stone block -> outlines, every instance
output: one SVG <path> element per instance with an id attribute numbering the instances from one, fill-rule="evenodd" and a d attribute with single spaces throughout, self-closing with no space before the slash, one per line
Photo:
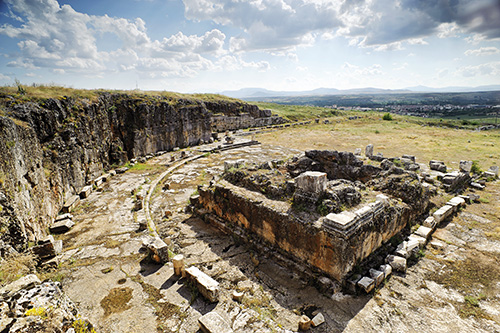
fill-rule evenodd
<path id="1" fill-rule="evenodd" d="M 449 200 L 446 205 L 449 205 L 455 207 L 454 211 L 456 211 L 461 207 L 465 206 L 466 203 L 464 199 L 458 196 Z"/>
<path id="2" fill-rule="evenodd" d="M 499 166 L 490 166 L 488 170 L 488 172 L 492 173 L 496 177 L 498 177 L 499 176 L 500 168 Z"/>
<path id="3" fill-rule="evenodd" d="M 191 280 L 195 284 L 202 295 L 210 302 L 217 302 L 219 295 L 219 283 L 206 274 L 201 272 L 197 267 L 193 266 L 186 269 L 185 270 L 187 278 Z"/>
<path id="4" fill-rule="evenodd" d="M 436 221 L 434 217 L 435 216 L 429 216 L 424 220 L 423 225 L 432 229 L 434 229 L 436 225 Z"/>
<path id="5" fill-rule="evenodd" d="M 383 282 L 385 275 L 384 277 L 384 272 L 377 270 L 376 270 L 372 268 L 372 269 L 369 270 L 370 277 L 375 281 L 375 285 L 378 286 Z"/>
<path id="6" fill-rule="evenodd" d="M 224 164 L 224 171 L 227 172 L 232 169 L 237 169 L 245 165 L 246 161 L 247 160 L 241 159 L 234 161 L 225 161 Z"/>
<path id="7" fill-rule="evenodd" d="M 419 250 L 421 246 L 421 244 L 418 240 L 414 239 L 410 239 L 407 241 L 406 250 L 410 253 L 411 253 L 415 252 Z"/>
<path id="8" fill-rule="evenodd" d="M 198 319 L 199 325 L 201 330 L 205 333 L 230 333 L 235 332 L 231 328 L 229 324 L 216 312 L 212 311 L 204 315 Z"/>
<path id="9" fill-rule="evenodd" d="M 424 247 L 424 244 L 425 246 L 427 240 L 424 238 L 420 236 L 413 234 L 412 234 L 409 236 L 408 243 L 415 241 L 418 242 L 420 248 Z"/>
<path id="10" fill-rule="evenodd" d="M 312 326 L 315 327 L 316 327 L 325 322 L 324 315 L 323 317 L 322 313 L 318 313 L 311 321 Z"/>
<path id="11" fill-rule="evenodd" d="M 407 259 L 410 257 L 410 253 L 407 251 L 406 246 L 406 242 L 402 242 L 404 243 L 399 244 L 397 248 L 394 253 L 398 256 L 403 258 Z"/>
<path id="12" fill-rule="evenodd" d="M 306 331 L 310 329 L 311 325 L 311 321 L 309 317 L 305 315 L 302 315 L 299 321 L 298 327 L 299 331 Z"/>
<path id="13" fill-rule="evenodd" d="M 116 175 L 116 171 L 114 170 L 110 170 L 112 171 L 109 171 L 110 176 L 112 177 Z"/>
<path id="14" fill-rule="evenodd" d="M 373 146 L 374 148 L 373 144 L 370 144 L 366 146 L 365 151 L 365 156 L 369 157 L 373 156 Z"/>
<path id="15" fill-rule="evenodd" d="M 430 244 L 433 248 L 441 250 L 445 248 L 446 244 L 442 242 L 437 240 L 434 240 L 430 242 Z"/>
<path id="16" fill-rule="evenodd" d="M 156 258 L 159 263 L 163 263 L 168 262 L 169 258 L 168 250 L 168 246 L 163 240 L 158 237 L 149 237 L 149 238 L 143 241 L 143 246 L 147 248 L 153 255 L 153 259 L 155 259 Z"/>
<path id="17" fill-rule="evenodd" d="M 31 248 L 32 253 L 38 257 L 42 260 L 46 260 L 51 258 L 55 256 L 56 254 L 54 243 L 54 239 L 52 235 L 51 235 L 45 239 L 38 245 Z"/>
<path id="18" fill-rule="evenodd" d="M 116 174 L 121 174 L 126 172 L 127 170 L 128 172 L 128 167 L 123 167 L 115 169 Z"/>
<path id="19" fill-rule="evenodd" d="M 484 171 L 482 174 L 482 177 L 487 178 L 485 179 L 496 178 L 496 175 L 493 173 L 488 171 Z"/>
<path id="20" fill-rule="evenodd" d="M 237 302 L 241 302 L 243 298 L 244 294 L 244 292 L 234 290 L 232 294 L 232 299 Z"/>
<path id="21" fill-rule="evenodd" d="M 452 214 L 454 210 L 453 206 L 447 205 L 440 207 L 435 213 L 434 211 L 433 216 L 437 225 L 440 223 Z"/>
<path id="22" fill-rule="evenodd" d="M 403 258 L 398 256 L 392 255 L 388 255 L 386 258 L 386 262 L 391 266 L 393 270 L 402 272 L 406 272 L 407 264 L 407 263 L 406 259 Z"/>
<path id="23" fill-rule="evenodd" d="M 471 182 L 470 185 L 472 188 L 482 190 L 486 187 L 485 186 L 480 184 L 476 182 Z"/>
<path id="24" fill-rule="evenodd" d="M 389 197 L 383 194 L 378 194 L 376 197 L 376 202 L 381 202 L 385 205 L 388 205 L 389 203 Z"/>
<path id="25" fill-rule="evenodd" d="M 303 192 L 310 193 L 319 193 L 323 192 L 326 188 L 327 184 L 327 174 L 322 172 L 312 171 L 306 171 L 298 176 L 295 180 L 296 186 L 297 184 L 297 189 Z"/>
<path id="26" fill-rule="evenodd" d="M 429 164 L 430 169 L 433 170 L 445 173 L 447 172 L 447 168 L 444 162 L 439 161 L 431 160 Z"/>
<path id="27" fill-rule="evenodd" d="M 56 217 L 54 221 L 54 222 L 58 222 L 62 220 L 68 219 L 72 219 L 73 217 L 73 215 L 69 213 L 64 213 L 66 214 L 62 214 L 57 216 Z"/>
<path id="28" fill-rule="evenodd" d="M 358 284 L 359 287 L 364 289 L 366 293 L 369 293 L 375 286 L 375 280 L 374 280 L 371 278 L 365 276 L 360 279 L 357 284 Z"/>
<path id="29" fill-rule="evenodd" d="M 60 220 L 49 227 L 49 232 L 55 234 L 64 233 L 70 230 L 75 224 L 71 219 L 63 219 L 65 220 Z"/>
<path id="30" fill-rule="evenodd" d="M 75 196 L 71 196 L 64 204 L 62 208 L 62 212 L 64 213 L 68 213 L 77 206 L 80 200 L 80 197 L 77 195 L 73 195 Z"/>
<path id="31" fill-rule="evenodd" d="M 465 172 L 470 173 L 472 168 L 473 163 L 474 162 L 470 161 L 461 160 L 459 163 L 459 168 L 461 172 Z"/>
<path id="32" fill-rule="evenodd" d="M 402 159 L 407 159 L 412 161 L 412 163 L 415 163 L 416 161 L 416 159 L 414 155 L 406 155 L 406 154 L 402 156 Z"/>
<path id="33" fill-rule="evenodd" d="M 379 267 L 380 268 L 378 269 L 384 273 L 384 278 L 387 279 L 392 273 L 392 266 L 388 264 L 384 264 Z"/>
<path id="34" fill-rule="evenodd" d="M 361 155 L 362 151 L 362 149 L 360 148 L 356 148 L 354 151 L 354 155 L 359 156 Z"/>
<path id="35" fill-rule="evenodd" d="M 432 229 L 424 226 L 420 226 L 415 232 L 415 234 L 424 238 L 427 239 L 429 238 L 432 232 Z"/>

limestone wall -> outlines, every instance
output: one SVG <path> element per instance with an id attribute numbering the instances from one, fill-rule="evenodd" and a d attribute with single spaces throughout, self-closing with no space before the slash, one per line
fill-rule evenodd
<path id="1" fill-rule="evenodd" d="M 347 234 L 331 227 L 332 223 L 322 218 L 316 221 L 303 221 L 291 213 L 290 206 L 285 203 L 266 199 L 263 195 L 240 188 L 221 180 L 220 184 L 210 187 L 204 186 L 199 190 L 200 196 L 199 204 L 208 212 L 216 215 L 225 221 L 228 230 L 244 232 L 251 239 L 257 239 L 273 247 L 276 251 L 284 252 L 289 256 L 323 272 L 340 281 L 359 263 L 390 238 L 403 229 L 412 215 L 409 206 L 396 200 L 391 200 L 373 205 L 374 207 L 357 212 L 357 226 Z"/>
<path id="2" fill-rule="evenodd" d="M 282 118 L 277 116 L 259 117 L 254 117 L 249 113 L 245 114 L 245 113 L 238 116 L 216 115 L 212 116 L 212 130 L 215 132 L 222 132 L 254 127 L 264 127 L 273 125 L 282 124 L 286 122 L 286 120 Z"/>

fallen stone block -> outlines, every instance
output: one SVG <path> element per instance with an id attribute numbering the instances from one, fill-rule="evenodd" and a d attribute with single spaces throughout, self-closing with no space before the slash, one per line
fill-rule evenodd
<path id="1" fill-rule="evenodd" d="M 185 269 L 186 277 L 194 283 L 195 283 L 198 289 L 203 296 L 210 302 L 217 302 L 219 295 L 219 283 L 206 274 L 201 272 L 197 267 L 193 266 Z"/>
<path id="2" fill-rule="evenodd" d="M 386 262 L 391 266 L 393 270 L 402 272 L 406 272 L 407 264 L 407 263 L 406 259 L 403 258 L 398 256 L 392 255 L 388 255 L 386 258 Z"/>
<path id="3" fill-rule="evenodd" d="M 116 175 L 116 171 L 115 170 L 111 170 L 110 172 L 109 170 L 109 174 L 111 177 Z"/>
<path id="4" fill-rule="evenodd" d="M 70 197 L 64 204 L 62 208 L 62 212 L 64 213 L 68 213 L 77 206 L 80 200 L 80 197 L 77 195 L 73 195 L 75 196 Z"/>
<path id="5" fill-rule="evenodd" d="M 471 182 L 470 185 L 472 188 L 482 190 L 486 187 L 485 186 L 480 184 L 476 182 Z"/>
<path id="6" fill-rule="evenodd" d="M 309 330 L 311 325 L 311 321 L 309 317 L 305 315 L 302 315 L 299 321 L 298 328 L 300 331 L 304 331 Z"/>
<path id="7" fill-rule="evenodd" d="M 424 238 L 427 239 L 429 238 L 432 232 L 432 229 L 424 226 L 420 226 L 415 232 L 415 234 Z"/>
<path id="8" fill-rule="evenodd" d="M 384 278 L 387 279 L 392 273 L 392 266 L 388 264 L 384 264 L 379 267 L 380 268 L 378 269 L 384 273 Z"/>
<path id="9" fill-rule="evenodd" d="M 490 166 L 487 172 L 489 172 L 495 175 L 494 176 L 494 177 L 498 177 L 499 176 L 500 168 L 499 166 Z"/>
<path id="10" fill-rule="evenodd" d="M 418 242 L 420 248 L 422 248 L 425 244 L 427 240 L 424 238 L 420 236 L 413 234 L 412 233 L 409 237 L 408 241 L 409 243 L 414 241 Z"/>
<path id="11" fill-rule="evenodd" d="M 55 246 L 54 242 L 55 243 L 53 236 L 49 234 L 49 236 L 39 242 L 37 246 L 33 246 L 31 249 L 32 253 L 38 257 L 42 260 L 46 260 L 56 256 Z"/>
<path id="12" fill-rule="evenodd" d="M 482 177 L 488 179 L 492 179 L 496 178 L 496 177 L 495 173 L 487 171 L 485 171 L 482 173 Z"/>
<path id="13" fill-rule="evenodd" d="M 153 260 L 154 260 L 159 263 L 163 263 L 168 262 L 169 258 L 168 249 L 168 245 L 161 239 L 157 237 L 151 237 L 144 241 L 143 242 L 143 246 L 147 248 L 153 255 Z"/>
<path id="14" fill-rule="evenodd" d="M 384 281 L 384 274 L 382 271 L 376 270 L 372 268 L 372 269 L 369 270 L 370 277 L 375 281 L 375 285 L 378 286 Z"/>
<path id="15" fill-rule="evenodd" d="M 435 228 L 437 224 L 435 219 L 434 216 L 430 216 L 426 218 L 423 223 L 424 226 L 433 229 Z"/>
<path id="16" fill-rule="evenodd" d="M 454 207 L 454 212 L 458 211 L 459 208 L 465 206 L 465 204 L 466 204 L 464 199 L 458 196 L 449 200 L 446 204 Z"/>
<path id="17" fill-rule="evenodd" d="M 407 259 L 410 257 L 410 253 L 407 251 L 405 242 L 404 242 L 400 244 L 399 244 L 397 248 L 394 253 L 398 256 L 403 258 Z"/>
<path id="18" fill-rule="evenodd" d="M 459 168 L 461 172 L 465 172 L 470 173 L 472 168 L 473 163 L 474 162 L 470 161 L 461 160 L 459 163 Z"/>
<path id="19" fill-rule="evenodd" d="M 371 278 L 364 276 L 366 277 L 362 277 L 358 282 L 358 286 L 364 289 L 366 293 L 369 293 L 375 286 L 375 280 L 374 280 Z"/>
<path id="20" fill-rule="evenodd" d="M 212 311 L 204 315 L 198 319 L 199 325 L 201 330 L 205 333 L 230 333 L 235 332 L 231 328 L 229 324 L 216 312 Z"/>
<path id="21" fill-rule="evenodd" d="M 437 210 L 437 211 L 433 213 L 433 216 L 437 225 L 447 218 L 448 217 L 453 213 L 454 209 L 453 207 L 449 205 L 445 205 Z"/>
<path id="22" fill-rule="evenodd" d="M 244 292 L 234 290 L 232 294 L 232 298 L 234 301 L 241 302 L 243 298 L 244 294 Z"/>
<path id="23" fill-rule="evenodd" d="M 73 217 L 73 215 L 69 213 L 64 213 L 66 214 L 62 214 L 57 216 L 56 217 L 54 221 L 54 222 L 58 222 L 62 220 L 68 219 L 72 219 Z"/>
<path id="24" fill-rule="evenodd" d="M 70 230 L 75 224 L 71 219 L 63 219 L 65 220 L 60 220 L 49 227 L 49 232 L 52 233 L 57 234 L 64 233 Z"/>
<path id="25" fill-rule="evenodd" d="M 79 194 L 80 198 L 80 199 L 84 199 L 89 197 L 89 196 L 92 192 L 93 187 L 90 185 L 83 187 Z"/>
<path id="26" fill-rule="evenodd" d="M 127 167 L 123 167 L 115 169 L 116 174 L 121 174 L 126 172 L 126 170 L 127 172 L 129 168 Z"/>
<path id="27" fill-rule="evenodd" d="M 323 317 L 322 313 L 318 313 L 311 321 L 312 326 L 315 327 L 316 327 L 325 322 L 324 315 Z"/>
<path id="28" fill-rule="evenodd" d="M 429 166 L 431 170 L 433 170 L 441 172 L 446 173 L 447 169 L 446 165 L 441 161 L 432 160 L 429 162 Z"/>
<path id="29" fill-rule="evenodd" d="M 354 155 L 359 156 L 361 156 L 362 150 L 361 148 L 356 148 L 354 151 Z"/>

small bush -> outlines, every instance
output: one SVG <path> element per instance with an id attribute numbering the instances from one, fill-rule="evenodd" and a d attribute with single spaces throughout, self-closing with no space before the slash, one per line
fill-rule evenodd
<path id="1" fill-rule="evenodd" d="M 474 174 L 481 174 L 482 172 L 482 171 L 479 166 L 477 160 L 474 160 L 472 164 L 471 171 Z"/>
<path id="2" fill-rule="evenodd" d="M 384 114 L 382 119 L 388 121 L 394 120 L 393 119 L 390 113 L 385 113 L 387 114 Z"/>

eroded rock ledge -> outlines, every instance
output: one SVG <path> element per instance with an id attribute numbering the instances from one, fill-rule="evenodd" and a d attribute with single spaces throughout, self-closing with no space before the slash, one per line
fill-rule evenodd
<path id="1" fill-rule="evenodd" d="M 93 99 L 62 96 L 58 98 L 38 99 L 20 96 L 16 98 L 0 94 L 0 220 L 1 230 L 0 239 L 21 251 L 26 248 L 28 241 L 34 242 L 41 239 L 66 200 L 79 192 L 93 180 L 115 165 L 121 165 L 136 157 L 195 145 L 212 140 L 212 127 L 223 126 L 225 119 L 233 119 L 226 125 L 232 129 L 271 123 L 279 120 L 255 106 L 240 102 L 222 99 L 175 98 L 170 96 L 154 96 L 136 93 L 131 94 L 96 92 Z M 235 124 L 234 117 L 246 120 Z"/>

